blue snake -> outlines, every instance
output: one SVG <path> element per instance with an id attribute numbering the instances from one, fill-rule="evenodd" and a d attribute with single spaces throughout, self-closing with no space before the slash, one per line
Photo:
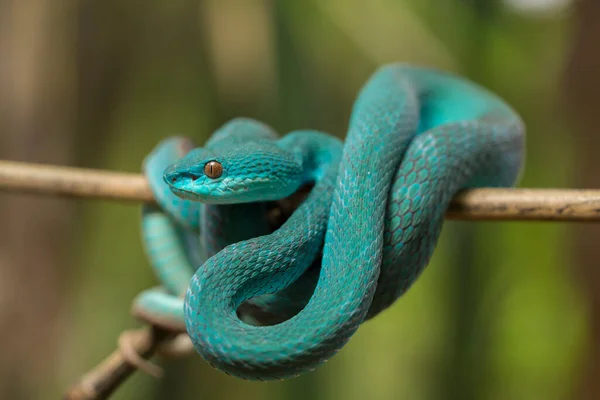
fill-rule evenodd
<path id="1" fill-rule="evenodd" d="M 444 215 L 453 196 L 462 189 L 481 187 L 512 187 L 518 180 L 524 156 L 524 125 L 518 114 L 499 97 L 470 81 L 443 71 L 397 63 L 380 67 L 360 90 L 352 110 L 345 141 L 315 130 L 297 130 L 280 137 L 264 123 L 237 117 L 217 130 L 202 148 L 182 136 L 163 140 L 145 160 L 143 168 L 158 204 L 143 207 L 142 230 L 146 252 L 161 285 L 141 293 L 134 301 L 133 314 L 155 324 L 187 332 L 197 352 L 214 367 L 240 378 L 256 380 L 283 379 L 311 371 L 337 353 L 362 324 L 390 306 L 412 285 L 429 262 L 442 229 Z M 272 202 L 288 197 L 306 185 L 313 185 L 307 197 L 280 227 L 271 230 L 266 215 Z"/>

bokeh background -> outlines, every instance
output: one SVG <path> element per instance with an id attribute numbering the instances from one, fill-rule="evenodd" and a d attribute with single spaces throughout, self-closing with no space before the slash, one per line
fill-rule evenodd
<path id="1" fill-rule="evenodd" d="M 452 70 L 485 85 L 507 99 L 522 115 L 528 127 L 527 166 L 520 185 L 530 187 L 600 187 L 600 99 L 600 2 L 559 0 L 305 0 L 299 1 L 235 0 L 172 1 L 0 0 L 0 158 L 4 159 L 137 172 L 143 158 L 162 137 L 179 133 L 191 136 L 201 143 L 228 118 L 244 115 L 265 121 L 282 133 L 298 128 L 317 128 L 343 137 L 355 94 L 370 74 L 384 62 L 405 61 Z M 313 373 L 294 380 L 266 384 L 241 381 L 213 370 L 197 356 L 165 362 L 166 379 L 155 380 L 139 372 L 118 390 L 114 399 L 368 399 L 600 399 L 600 264 L 600 227 L 589 224 L 448 222 L 433 261 L 420 280 L 395 306 L 364 326 L 336 357 Z M 130 302 L 139 291 L 156 284 L 140 247 L 139 207 L 130 204 L 43 198 L 1 193 L 0 206 L 0 399 L 58 399 L 66 387 L 113 350 L 120 331 L 139 325 L 129 315 Z"/>

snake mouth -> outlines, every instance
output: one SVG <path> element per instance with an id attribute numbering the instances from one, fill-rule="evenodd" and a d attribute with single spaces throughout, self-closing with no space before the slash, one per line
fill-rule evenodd
<path id="1" fill-rule="evenodd" d="M 229 196 L 217 195 L 217 193 L 204 185 L 198 185 L 191 187 L 181 187 L 170 185 L 170 189 L 174 194 L 183 199 L 201 202 L 207 204 L 219 204 L 230 203 L 227 200 Z"/>
<path id="2" fill-rule="evenodd" d="M 256 200 L 250 197 L 251 189 L 246 186 L 233 186 L 220 183 L 214 183 L 199 183 L 182 186 L 176 185 L 169 185 L 171 191 L 177 196 L 188 200 L 197 201 L 207 204 L 234 204 L 251 202 Z"/>
<path id="3" fill-rule="evenodd" d="M 193 200 L 197 200 L 197 197 L 194 192 L 189 190 L 178 188 L 173 186 L 169 186 L 170 190 L 179 197 L 186 199 Z"/>
<path id="4" fill-rule="evenodd" d="M 201 202 L 207 204 L 235 204 L 281 200 L 285 196 L 273 189 L 278 187 L 276 182 L 270 179 L 253 179 L 250 185 L 247 179 L 238 179 L 226 178 L 216 182 L 208 182 L 202 179 L 195 180 L 191 179 L 180 180 L 176 182 L 167 182 L 171 191 L 179 197 L 189 200 Z"/>

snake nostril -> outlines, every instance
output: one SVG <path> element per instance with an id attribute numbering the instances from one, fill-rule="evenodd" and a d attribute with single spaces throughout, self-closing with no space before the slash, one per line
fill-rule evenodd
<path id="1" fill-rule="evenodd" d="M 170 183 L 175 184 L 188 180 L 195 181 L 200 178 L 200 175 L 189 173 L 182 174 L 178 173 L 173 173 L 175 174 L 170 174 L 166 176 L 166 178 Z"/>

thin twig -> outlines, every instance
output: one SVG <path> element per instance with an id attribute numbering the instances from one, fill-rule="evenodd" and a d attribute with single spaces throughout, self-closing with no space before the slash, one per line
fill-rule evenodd
<path id="1" fill-rule="evenodd" d="M 466 190 L 458 194 L 452 201 L 446 216 L 450 219 L 463 220 L 514 220 L 571 221 L 600 221 L 600 190 L 520 189 L 512 188 L 504 189 L 480 189 Z M 14 192 L 82 198 L 89 198 L 143 202 L 154 202 L 147 180 L 140 174 L 111 172 L 107 171 L 6 161 L 0 161 L 0 190 Z M 120 350 L 116 350 L 100 364 L 81 378 L 79 382 L 70 388 L 64 398 L 70 400 L 88 400 L 105 399 L 137 368 L 126 360 Z M 168 332 L 155 328 L 146 328 L 137 332 L 131 344 L 137 353 L 145 358 L 150 357 L 160 345 L 172 337 Z M 272 219 L 277 222 L 283 214 L 289 213 L 293 207 L 297 206 L 298 199 L 291 201 L 282 200 L 279 204 L 279 215 L 272 213 Z"/>
<path id="2" fill-rule="evenodd" d="M 490 189 L 466 190 L 457 195 L 453 200 L 447 213 L 447 218 L 457 220 L 501 220 L 580 221 L 600 221 L 600 190 L 560 189 L 523 189 L 513 188 Z M 72 197 L 149 202 L 154 201 L 145 177 L 139 174 L 110 172 L 106 171 L 5 161 L 0 161 L 0 190 Z"/>
<path id="3" fill-rule="evenodd" d="M 135 371 L 136 367 L 128 362 L 121 351 L 117 349 L 103 361 L 90 371 L 83 376 L 77 383 L 70 387 L 64 397 L 65 400 L 98 400 L 107 399 L 119 385 Z M 173 337 L 170 332 L 156 328 L 144 328 L 134 332 L 131 336 L 131 346 L 142 358 L 149 358 L 158 348 L 162 344 Z"/>
<path id="4" fill-rule="evenodd" d="M 47 195 L 54 195 L 70 197 L 133 201 L 142 202 L 153 202 L 153 196 L 145 178 L 140 174 L 120 173 L 98 170 L 16 162 L 0 160 L 0 190 Z"/>

